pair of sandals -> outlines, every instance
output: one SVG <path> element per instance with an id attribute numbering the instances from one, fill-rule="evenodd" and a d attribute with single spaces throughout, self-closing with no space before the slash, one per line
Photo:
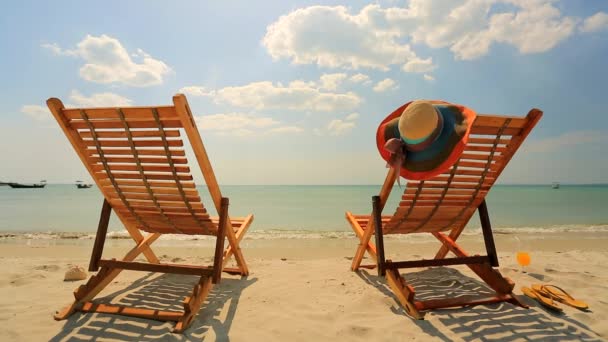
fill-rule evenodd
<path id="1" fill-rule="evenodd" d="M 556 303 L 559 302 L 581 310 L 587 310 L 589 306 L 584 302 L 573 297 L 561 288 L 554 285 L 547 285 L 533 284 L 531 288 L 525 287 L 521 288 L 522 292 L 527 296 L 536 300 L 542 305 L 554 311 L 561 312 L 564 310 Z"/>

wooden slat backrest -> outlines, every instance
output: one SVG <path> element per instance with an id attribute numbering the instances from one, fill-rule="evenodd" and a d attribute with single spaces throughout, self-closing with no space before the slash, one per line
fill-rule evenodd
<path id="1" fill-rule="evenodd" d="M 543 114 L 540 110 L 532 109 L 525 118 L 508 116 L 478 115 L 472 127 L 468 142 L 463 153 L 454 166 L 439 176 L 423 181 L 412 181 L 408 182 L 396 212 L 384 226 L 383 231 L 387 234 L 402 234 L 418 232 L 436 232 L 464 228 L 493 185 L 521 144 Z"/>
<path id="2" fill-rule="evenodd" d="M 177 95 L 174 99 L 175 106 L 104 108 L 65 108 L 59 99 L 48 99 L 47 104 L 105 198 L 125 225 L 150 232 L 161 233 L 196 234 L 217 235 L 217 223 L 211 220 L 202 202 L 194 183 L 183 146 L 182 133 L 186 129 L 190 141 L 195 123 L 190 113 L 182 115 L 187 105 L 184 95 Z M 216 187 L 215 176 L 204 176 L 206 180 L 211 177 Z M 177 109 L 178 104 L 185 108 Z"/>

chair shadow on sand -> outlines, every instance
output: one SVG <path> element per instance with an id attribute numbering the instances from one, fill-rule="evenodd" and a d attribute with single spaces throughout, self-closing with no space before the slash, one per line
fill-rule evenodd
<path id="1" fill-rule="evenodd" d="M 215 286 L 209 294 L 197 316 L 188 329 L 182 334 L 175 334 L 171 332 L 176 322 L 163 322 L 138 318 L 107 314 L 76 313 L 69 318 L 59 334 L 53 337 L 50 341 L 94 341 L 98 339 L 109 339 L 121 341 L 152 340 L 206 340 L 213 331 L 213 340 L 229 341 L 228 335 L 237 309 L 238 303 L 244 289 L 256 282 L 258 278 L 223 278 L 220 284 Z M 98 303 L 110 303 L 152 309 L 179 311 L 183 311 L 182 300 L 191 293 L 193 287 L 200 278 L 196 276 L 191 276 L 168 274 L 157 276 L 153 273 L 149 273 L 136 281 L 129 287 L 96 299 Z"/>
<path id="2" fill-rule="evenodd" d="M 546 311 L 534 301 L 523 296 L 519 296 L 525 303 L 529 305 L 530 309 L 521 308 L 508 303 L 502 303 L 450 309 L 432 310 L 432 318 L 427 313 L 427 320 L 413 320 L 422 330 L 430 335 L 445 341 L 453 341 L 455 336 L 464 341 L 538 341 L 552 340 L 567 341 L 600 341 L 596 334 L 587 326 L 569 317 L 565 314 L 554 314 Z M 494 295 L 494 291 L 481 282 L 465 275 L 456 269 L 444 267 L 435 267 L 416 272 L 403 274 L 408 283 L 415 288 L 417 300 L 423 300 L 458 297 L 463 296 L 483 296 Z M 384 279 L 366 271 L 362 271 L 358 273 L 361 278 L 381 291 L 385 295 L 395 298 L 392 292 Z M 403 308 L 396 302 L 392 310 L 395 314 L 402 315 L 411 320 Z"/>

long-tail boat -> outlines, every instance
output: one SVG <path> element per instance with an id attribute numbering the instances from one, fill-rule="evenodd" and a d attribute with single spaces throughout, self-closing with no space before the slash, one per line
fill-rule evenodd
<path id="1" fill-rule="evenodd" d="M 46 180 L 42 180 L 40 183 L 28 184 L 17 183 L 13 182 L 9 182 L 8 185 L 12 188 L 20 189 L 27 188 L 44 188 L 46 185 Z"/>
<path id="2" fill-rule="evenodd" d="M 93 184 L 83 183 L 83 181 L 79 181 L 81 180 L 77 181 L 76 182 L 76 187 L 79 189 L 85 189 L 90 188 L 94 185 Z"/>

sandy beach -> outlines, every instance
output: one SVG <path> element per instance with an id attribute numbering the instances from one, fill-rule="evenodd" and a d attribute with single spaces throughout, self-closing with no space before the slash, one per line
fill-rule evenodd
<path id="1" fill-rule="evenodd" d="M 501 234 L 496 237 L 501 262 L 500 271 L 516 282 L 516 294 L 521 294 L 520 287 L 536 283 L 551 283 L 567 289 L 578 298 L 588 302 L 591 310 L 584 312 L 564 305 L 563 315 L 549 312 L 527 297 L 520 297 L 531 309 L 523 309 L 507 303 L 428 312 L 424 321 L 411 320 L 398 304 L 382 278 L 377 277 L 375 270 L 353 273 L 348 268 L 357 242 L 355 238 L 335 239 L 300 239 L 244 240 L 243 247 L 251 272 L 248 278 L 225 275 L 220 285 L 215 287 L 190 328 L 183 335 L 171 334 L 172 323 L 103 314 L 75 314 L 65 321 L 54 321 L 51 314 L 71 301 L 73 289 L 83 282 L 63 282 L 63 275 L 70 264 L 87 266 L 92 240 L 33 240 L 6 238 L 0 240 L 0 257 L 3 267 L 0 273 L 0 306 L 1 336 L 11 341 L 157 340 L 286 341 L 391 341 L 560 340 L 604 340 L 608 334 L 608 328 L 605 323 L 608 316 L 608 276 L 606 272 L 608 233 L 555 233 L 542 235 L 542 241 L 537 234 L 522 234 L 516 240 L 512 234 Z M 124 272 L 98 297 L 99 301 L 179 311 L 182 298 L 188 294 L 196 277 L 133 272 Z M 419 297 L 455 295 L 488 291 L 465 266 L 459 267 L 405 270 L 406 279 L 416 286 Z M 207 263 L 211 260 L 212 249 L 209 241 L 161 241 L 155 251 L 164 262 Z M 398 239 L 387 239 L 387 256 L 400 260 L 427 257 L 439 246 L 432 240 L 411 241 Z M 103 255 L 120 257 L 132 243 L 128 240 L 110 240 Z M 515 253 L 523 245 L 530 249 L 532 263 L 523 273 L 515 260 Z M 472 253 L 483 253 L 480 236 L 464 236 L 460 241 Z"/>

